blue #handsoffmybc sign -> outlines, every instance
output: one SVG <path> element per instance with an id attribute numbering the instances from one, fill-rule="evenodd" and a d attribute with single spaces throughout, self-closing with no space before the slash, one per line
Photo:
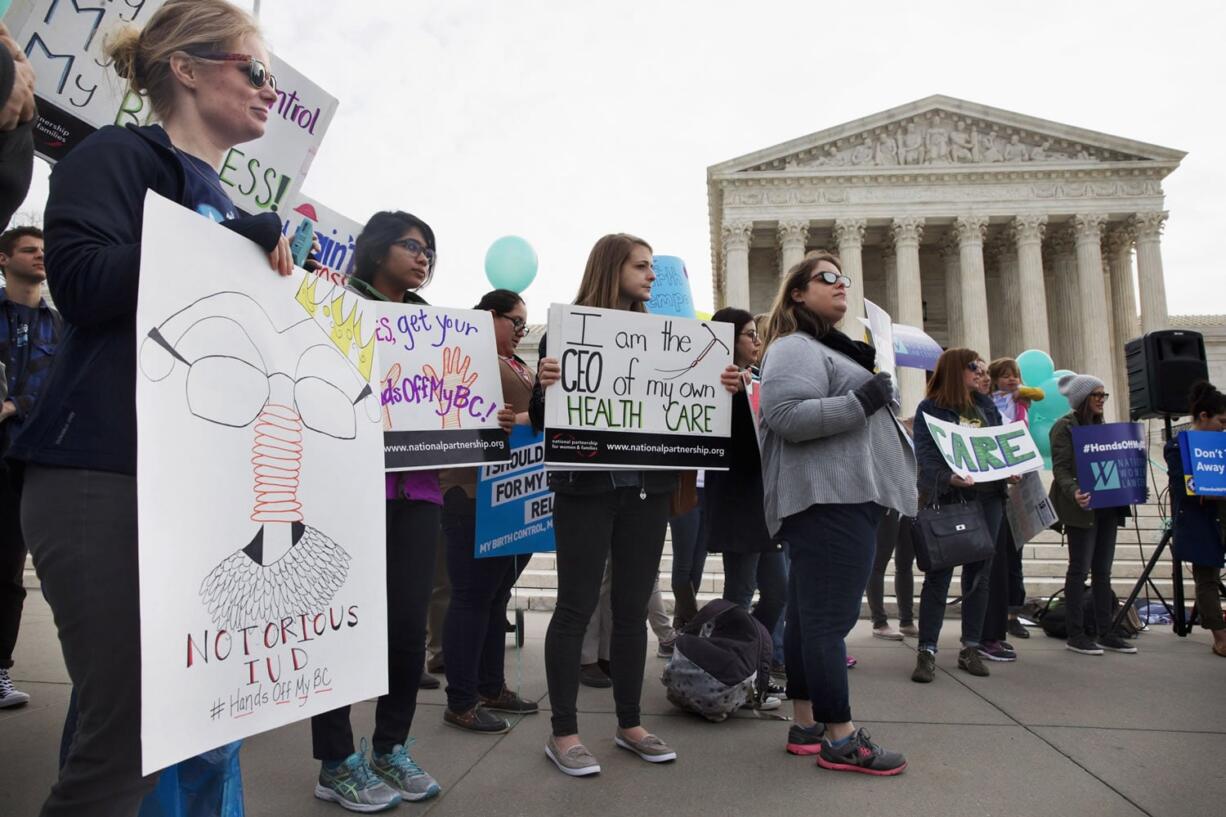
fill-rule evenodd
<path id="1" fill-rule="evenodd" d="M 1144 503 L 1148 496 L 1147 473 L 1147 448 L 1143 426 L 1138 423 L 1112 423 L 1072 427 L 1072 435 L 1078 487 L 1091 495 L 1090 509 L 1118 507 Z"/>
<path id="2" fill-rule="evenodd" d="M 477 486 L 476 538 L 474 556 L 479 558 L 550 551 L 555 549 L 552 513 L 554 495 L 547 487 L 544 463 L 544 434 L 534 434 L 529 426 L 515 426 L 510 436 L 510 462 L 480 467 Z"/>
<path id="3" fill-rule="evenodd" d="M 1226 496 L 1226 435 L 1221 432 L 1187 431 L 1179 434 L 1178 438 L 1181 451 L 1187 493 L 1191 495 L 1208 496 Z"/>
<path id="4" fill-rule="evenodd" d="M 646 308 L 652 314 L 686 318 L 696 318 L 691 288 L 684 262 L 680 257 L 661 255 L 654 255 L 653 260 L 653 270 L 656 278 L 652 286 L 652 298 L 644 304 Z"/>
<path id="5" fill-rule="evenodd" d="M 939 343 L 918 328 L 909 325 L 893 324 L 893 342 L 896 362 L 898 366 L 931 371 L 935 370 L 937 360 L 943 351 Z"/>

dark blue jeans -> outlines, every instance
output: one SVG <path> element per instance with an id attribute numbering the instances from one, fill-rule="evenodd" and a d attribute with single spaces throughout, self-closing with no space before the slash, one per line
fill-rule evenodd
<path id="1" fill-rule="evenodd" d="M 483 558 L 474 557 L 476 532 L 475 501 L 467 496 L 461 488 L 453 487 L 446 494 L 441 525 L 446 539 L 446 562 L 451 585 L 451 595 L 443 632 L 448 707 L 455 713 L 466 712 L 479 702 L 479 696 L 496 697 L 505 685 L 506 611 L 512 588 L 530 559 L 531 554 Z"/>
<path id="2" fill-rule="evenodd" d="M 962 566 L 961 640 L 964 647 L 977 647 L 981 642 L 988 601 L 989 587 L 993 558 Z M 954 568 L 926 572 L 921 594 L 919 628 L 919 649 L 935 652 L 943 623 L 947 596 Z M 977 499 L 983 511 L 989 536 L 995 543 L 1003 519 L 1004 503 L 1002 495 L 994 493 L 978 495 Z"/>
<path id="3" fill-rule="evenodd" d="M 682 620 L 688 620 L 697 613 L 696 594 L 701 585 L 707 554 L 705 537 L 702 530 L 702 506 L 704 491 L 700 486 L 697 490 L 698 502 L 697 506 L 684 514 L 669 518 L 669 527 L 671 532 L 672 564 L 670 582 L 676 601 L 676 616 Z"/>
<path id="4" fill-rule="evenodd" d="M 779 551 L 755 553 L 723 553 L 724 577 L 723 598 L 750 610 L 755 590 L 760 593 L 758 604 L 752 608 L 753 614 L 770 633 L 774 632 L 786 605 L 787 583 L 787 573 L 783 553 Z"/>
<path id="5" fill-rule="evenodd" d="M 875 502 L 850 505 L 815 505 L 784 520 L 778 537 L 787 542 L 791 563 L 788 585 L 787 620 L 784 636 L 789 698 L 810 701 L 815 720 L 825 723 L 845 723 L 851 720 L 847 673 L 845 639 L 859 618 L 861 601 L 874 563 L 876 532 L 884 510 Z"/>

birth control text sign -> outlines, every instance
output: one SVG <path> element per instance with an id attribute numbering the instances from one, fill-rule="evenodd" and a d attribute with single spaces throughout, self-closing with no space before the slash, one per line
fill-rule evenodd
<path id="1" fill-rule="evenodd" d="M 625 311 L 553 304 L 549 315 L 548 355 L 561 361 L 561 380 L 548 389 L 546 403 L 546 464 L 573 468 L 692 469 L 725 467 L 731 426 L 731 396 L 720 383 L 720 373 L 732 362 L 733 324 L 662 316 Z"/>
<path id="2" fill-rule="evenodd" d="M 1089 507 L 1093 509 L 1118 507 L 1144 503 L 1147 499 L 1147 454 L 1144 427 L 1138 423 L 1110 423 L 1072 427 L 1072 434 L 1078 487 L 1091 496 Z"/>

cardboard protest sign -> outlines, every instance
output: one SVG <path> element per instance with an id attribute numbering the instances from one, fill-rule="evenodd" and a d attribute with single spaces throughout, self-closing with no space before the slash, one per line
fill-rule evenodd
<path id="1" fill-rule="evenodd" d="M 872 340 L 876 353 L 875 362 L 878 371 L 890 374 L 892 379 L 897 380 L 892 325 L 891 317 L 885 311 L 870 300 L 865 299 L 866 319 L 872 336 Z"/>
<path id="2" fill-rule="evenodd" d="M 683 260 L 677 256 L 655 255 L 653 259 L 653 270 L 656 278 L 652 286 L 652 298 L 644 304 L 647 310 L 653 314 L 689 318 L 696 318 L 691 287 Z"/>
<path id="3" fill-rule="evenodd" d="M 719 382 L 720 373 L 732 362 L 733 324 L 672 318 L 626 311 L 553 304 L 549 312 L 548 354 L 561 360 L 561 380 L 548 389 L 546 403 L 546 464 L 575 468 L 650 468 L 673 469 L 725 468 L 731 425 L 731 396 Z"/>
<path id="4" fill-rule="evenodd" d="M 923 414 L 933 440 L 953 472 L 964 477 L 970 477 L 977 482 L 994 481 L 1041 469 L 1043 465 L 1038 449 L 1025 424 L 1021 422 L 981 428 L 962 426 L 946 422 Z"/>
<path id="5" fill-rule="evenodd" d="M 343 287 L 354 266 L 356 238 L 360 235 L 363 225 L 327 207 L 315 199 L 300 192 L 292 201 L 288 210 L 283 210 L 283 234 L 290 238 L 303 218 L 309 218 L 315 224 L 315 235 L 320 245 L 320 253 L 317 260 L 327 268 L 329 279 Z"/>
<path id="6" fill-rule="evenodd" d="M 1185 479 L 1185 488 L 1188 495 L 1219 497 L 1226 496 L 1226 435 L 1221 432 L 1183 431 L 1178 436 Z"/>
<path id="7" fill-rule="evenodd" d="M 483 466 L 479 472 L 477 487 L 476 535 L 474 557 L 481 558 L 555 550 L 553 526 L 553 494 L 547 486 L 544 460 L 544 435 L 534 433 L 529 426 L 515 426 L 510 437 L 511 457 L 508 463 Z"/>
<path id="8" fill-rule="evenodd" d="M 508 461 L 507 435 L 500 429 L 496 415 L 504 403 L 491 314 L 487 311 L 441 308 L 413 304 L 377 302 L 375 332 L 381 371 L 379 378 L 385 437 L 385 468 L 390 471 L 414 470 Z"/>
<path id="9" fill-rule="evenodd" d="M 36 151 L 50 162 L 58 161 L 95 130 L 106 125 L 150 124 L 153 113 L 147 98 L 130 93 L 103 53 L 104 42 L 124 25 L 144 26 L 165 0 L 126 0 L 88 5 L 47 0 L 35 0 L 16 39 L 36 71 L 36 92 L 39 114 L 34 130 Z M 277 100 L 270 111 L 266 133 L 261 139 L 230 149 L 219 172 L 228 196 L 245 212 L 254 213 L 284 208 L 301 186 L 337 108 L 337 100 L 274 54 L 269 67 L 277 82 Z"/>
<path id="10" fill-rule="evenodd" d="M 1146 502 L 1148 495 L 1147 472 L 1147 449 L 1144 428 L 1140 423 L 1109 423 L 1103 424 L 1076 426 L 1071 428 L 1078 487 L 1091 495 L 1090 509 L 1117 507 Z"/>
<path id="11" fill-rule="evenodd" d="M 1009 487 L 1006 508 L 1006 515 L 1013 535 L 1015 547 L 1020 548 L 1058 520 L 1041 477 L 1036 470 L 1023 475 L 1020 482 Z"/>
<path id="12" fill-rule="evenodd" d="M 142 676 L 142 769 L 146 774 L 231 741 L 387 692 L 385 538 L 382 438 L 373 333 L 373 304 L 302 273 L 285 279 L 270 272 L 266 254 L 248 240 L 152 193 L 146 197 L 137 317 L 138 498 Z"/>

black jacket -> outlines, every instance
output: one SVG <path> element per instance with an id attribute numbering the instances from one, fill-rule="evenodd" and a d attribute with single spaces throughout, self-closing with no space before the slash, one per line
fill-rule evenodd
<path id="1" fill-rule="evenodd" d="M 140 268 L 143 207 L 147 190 L 194 208 L 194 203 L 183 201 L 186 188 L 184 171 L 165 132 L 159 127 L 105 127 L 88 137 L 53 169 L 45 217 L 46 262 L 49 288 L 66 324 L 54 366 L 34 413 L 10 447 L 9 459 L 49 465 L 136 474 L 135 358 L 136 354 L 135 321 Z M 275 212 L 226 221 L 224 225 L 271 252 L 282 232 Z M 157 270 L 157 274 L 175 274 L 174 270 Z"/>
<path id="2" fill-rule="evenodd" d="M 754 553 L 781 550 L 780 543 L 772 541 L 767 525 L 763 501 L 763 484 L 760 449 L 748 399 L 743 391 L 733 396 L 729 471 L 706 470 L 702 510 L 708 553 Z"/>
<path id="3" fill-rule="evenodd" d="M 563 471 L 550 469 L 547 478 L 549 486 L 555 493 L 580 494 L 595 494 L 613 491 L 616 487 L 611 471 L 598 470 L 582 471 Z M 647 493 L 670 493 L 676 489 L 678 476 L 676 471 L 650 470 L 638 472 L 640 487 Z M 545 396 L 538 377 L 534 384 L 529 407 L 529 415 L 534 431 L 538 433 L 544 430 Z M 547 336 L 543 336 L 538 347 L 538 359 L 546 358 L 546 342 Z"/>
<path id="4" fill-rule="evenodd" d="M 913 436 L 918 469 L 917 486 L 922 503 L 932 500 L 934 489 L 937 497 L 943 501 L 950 498 L 969 501 L 984 493 L 1005 493 L 1005 481 L 996 481 L 979 484 L 969 489 L 957 489 L 950 484 L 952 471 L 932 437 L 924 418 L 925 414 L 950 423 L 959 424 L 960 418 L 957 411 L 940 406 L 932 399 L 925 399 L 917 406 L 913 427 Z M 975 391 L 972 395 L 976 406 L 988 426 L 1003 426 L 1002 418 L 992 399 Z"/>

